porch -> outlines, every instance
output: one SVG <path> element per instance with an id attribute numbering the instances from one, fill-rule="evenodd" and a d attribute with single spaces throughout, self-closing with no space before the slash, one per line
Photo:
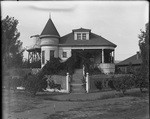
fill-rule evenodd
<path id="1" fill-rule="evenodd" d="M 89 62 L 89 66 L 91 69 L 98 68 L 101 72 L 105 74 L 114 73 L 115 71 L 114 57 L 115 55 L 114 49 L 72 49 L 71 52 L 72 56 L 75 58 L 76 62 L 75 68 L 79 69 L 83 68 L 83 67 L 85 60 Z"/>

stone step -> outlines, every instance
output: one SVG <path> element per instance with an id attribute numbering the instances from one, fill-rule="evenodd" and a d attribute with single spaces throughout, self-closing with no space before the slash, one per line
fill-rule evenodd
<path id="1" fill-rule="evenodd" d="M 72 83 L 80 83 L 78 84 L 83 83 L 82 80 L 75 80 L 75 79 L 70 82 Z"/>
<path id="2" fill-rule="evenodd" d="M 84 89 L 83 84 L 79 84 L 81 85 L 77 84 L 78 85 L 75 84 L 74 84 L 70 86 L 72 87 L 70 88 L 80 90 Z"/>
<path id="3" fill-rule="evenodd" d="M 82 86 L 84 84 L 82 83 L 72 83 L 69 85 L 76 86 Z"/>
<path id="4" fill-rule="evenodd" d="M 78 74 L 83 74 L 83 70 L 77 70 L 73 73 Z"/>
<path id="5" fill-rule="evenodd" d="M 71 93 L 86 93 L 86 90 L 83 88 L 79 89 L 79 88 L 74 89 L 76 88 L 72 88 Z"/>
<path id="6" fill-rule="evenodd" d="M 83 75 L 73 75 L 73 77 L 71 78 L 76 79 L 83 79 Z"/>
<path id="7" fill-rule="evenodd" d="M 73 86 L 72 84 L 71 88 L 72 86 L 72 90 L 82 90 L 83 86 Z"/>

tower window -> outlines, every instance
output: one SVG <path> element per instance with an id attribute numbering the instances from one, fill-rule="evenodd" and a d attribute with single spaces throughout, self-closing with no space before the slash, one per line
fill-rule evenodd
<path id="1" fill-rule="evenodd" d="M 54 50 L 50 50 L 50 58 L 54 58 Z"/>
<path id="2" fill-rule="evenodd" d="M 86 40 L 86 33 L 83 33 L 82 35 L 82 39 L 85 40 Z"/>
<path id="3" fill-rule="evenodd" d="M 63 58 L 67 58 L 67 52 L 63 52 L 63 55 L 62 53 Z"/>
<path id="4" fill-rule="evenodd" d="M 81 40 L 81 33 L 77 33 L 77 40 Z"/>
<path id="5" fill-rule="evenodd" d="M 42 51 L 42 64 L 45 64 L 45 51 Z"/>

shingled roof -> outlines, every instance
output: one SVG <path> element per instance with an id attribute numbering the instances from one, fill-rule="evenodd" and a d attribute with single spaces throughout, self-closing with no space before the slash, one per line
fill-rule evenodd
<path id="1" fill-rule="evenodd" d="M 116 47 L 116 45 L 102 37 L 93 33 L 90 33 L 90 39 L 88 40 L 74 40 L 74 36 L 73 32 L 70 33 L 60 38 L 59 45 L 62 46 L 109 46 Z"/>
<path id="2" fill-rule="evenodd" d="M 56 36 L 60 37 L 60 36 L 52 20 L 50 19 L 49 19 L 43 30 L 41 34 L 41 36 L 44 35 L 49 35 Z"/>
<path id="3" fill-rule="evenodd" d="M 141 57 L 140 54 L 136 54 L 124 60 L 124 61 L 122 61 L 116 64 L 116 65 L 118 65 L 118 66 L 125 66 L 125 65 L 129 65 L 130 63 L 134 65 L 138 65 L 142 63 Z M 139 55 L 137 56 L 137 55 Z M 138 57 L 138 58 L 137 58 Z"/>

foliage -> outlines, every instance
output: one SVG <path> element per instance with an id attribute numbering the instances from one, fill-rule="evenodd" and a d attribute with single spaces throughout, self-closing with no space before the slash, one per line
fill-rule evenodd
<path id="1" fill-rule="evenodd" d="M 20 35 L 20 33 L 19 33 L 17 28 L 18 22 L 19 21 L 13 18 L 15 17 L 12 17 L 6 16 L 6 18 L 2 20 L 2 57 L 3 63 L 5 66 L 9 68 L 10 67 L 19 67 L 23 64 L 22 63 L 23 54 L 21 50 L 22 44 L 23 43 L 19 40 L 18 39 Z"/>
<path id="2" fill-rule="evenodd" d="M 24 77 L 23 86 L 24 88 L 25 86 L 25 90 L 33 94 L 33 95 L 37 95 L 35 94 L 39 91 L 44 91 L 42 90 L 47 88 L 47 81 L 46 80 L 48 79 L 44 78 L 44 73 L 41 71 L 36 74 L 32 74 L 30 73 Z"/>
<path id="3" fill-rule="evenodd" d="M 95 84 L 96 88 L 100 90 L 102 90 L 102 82 L 100 81 L 96 81 Z"/>
<path id="4" fill-rule="evenodd" d="M 143 90 L 143 88 L 149 88 L 149 80 L 147 80 L 147 78 L 145 74 L 146 74 L 146 71 L 142 69 L 144 68 L 140 67 L 140 68 L 135 71 L 137 72 L 134 72 L 134 80 L 135 86 L 136 88 L 140 88 L 141 93 Z"/>
<path id="5" fill-rule="evenodd" d="M 47 62 L 42 69 L 43 69 L 43 72 L 47 75 L 55 75 L 59 74 L 66 75 L 67 71 L 71 76 L 74 72 L 75 68 L 74 69 L 75 65 L 75 62 L 73 57 L 68 58 L 65 62 L 62 62 L 60 58 L 52 58 L 50 59 L 52 60 L 48 61 Z"/>
<path id="6" fill-rule="evenodd" d="M 17 87 L 22 86 L 22 84 L 23 78 L 18 76 L 8 76 L 4 78 L 3 81 L 3 86 L 7 89 L 11 89 L 16 90 Z"/>
<path id="7" fill-rule="evenodd" d="M 55 88 L 59 90 L 61 90 L 61 84 L 57 84 L 53 81 L 55 80 L 51 80 L 50 82 L 49 80 L 49 86 L 51 89 L 55 89 Z"/>
<path id="8" fill-rule="evenodd" d="M 74 69 L 73 70 L 74 65 L 72 64 L 74 64 L 72 60 L 74 59 L 72 57 L 70 58 L 65 62 L 60 62 L 62 61 L 58 58 L 51 58 L 49 62 L 48 60 L 47 62 L 44 66 L 41 71 L 36 74 L 31 74 L 31 73 L 25 76 L 24 81 L 24 83 L 23 83 L 26 90 L 26 91 L 30 92 L 35 95 L 38 91 L 42 91 L 42 90 L 47 88 L 47 78 L 45 78 L 45 75 L 54 75 L 66 73 L 63 75 L 66 75 L 67 70 L 69 73 L 73 73 Z M 55 84 L 54 86 L 53 81 L 50 85 L 52 86 L 60 89 L 61 87 Z M 64 70 L 66 72 L 61 72 Z"/>
<path id="9" fill-rule="evenodd" d="M 129 74 L 133 74 L 134 70 L 134 69 L 131 62 L 130 62 L 127 68 L 127 72 L 125 73 Z"/>
<path id="10" fill-rule="evenodd" d="M 75 65 L 76 61 L 75 62 L 74 56 L 71 56 L 71 57 L 67 59 L 67 61 L 63 63 L 63 67 L 67 67 L 66 68 L 66 71 L 71 75 L 74 73 L 75 69 Z M 64 69 L 65 69 L 65 68 L 64 68 Z"/>
<path id="11" fill-rule="evenodd" d="M 125 93 L 127 89 L 129 89 L 134 86 L 134 82 L 131 76 L 127 75 L 125 76 L 116 77 L 112 77 L 113 79 L 113 84 L 115 88 L 116 91 L 120 91 L 124 94 Z"/>
<path id="12" fill-rule="evenodd" d="M 118 66 L 119 65 L 115 65 L 115 74 L 117 74 L 122 73 L 122 72 Z"/>
<path id="13" fill-rule="evenodd" d="M 42 70 L 45 74 L 46 75 L 53 75 L 58 73 L 61 68 L 60 69 L 61 62 L 60 64 L 60 59 L 58 58 L 52 58 L 50 59 L 52 60 L 48 61 L 47 62 L 42 69 Z"/>
<path id="14" fill-rule="evenodd" d="M 142 70 L 145 70 L 144 75 L 146 76 L 144 76 L 146 79 L 147 81 L 149 78 L 149 23 L 147 23 L 146 26 L 146 30 L 144 31 L 141 30 L 141 34 L 139 36 L 140 41 L 139 39 L 139 45 L 141 53 L 142 65 Z"/>
<path id="15" fill-rule="evenodd" d="M 23 61 L 22 67 L 25 68 L 41 68 L 41 60 L 32 62 L 31 63 L 26 60 L 27 61 Z"/>
<path id="16" fill-rule="evenodd" d="M 109 80 L 108 82 L 108 86 L 113 90 L 115 90 L 115 87 L 113 83 L 113 80 Z"/>
<path id="17" fill-rule="evenodd" d="M 93 67 L 95 68 L 89 68 L 89 73 L 93 75 L 100 74 L 102 74 L 101 70 L 97 67 Z"/>

